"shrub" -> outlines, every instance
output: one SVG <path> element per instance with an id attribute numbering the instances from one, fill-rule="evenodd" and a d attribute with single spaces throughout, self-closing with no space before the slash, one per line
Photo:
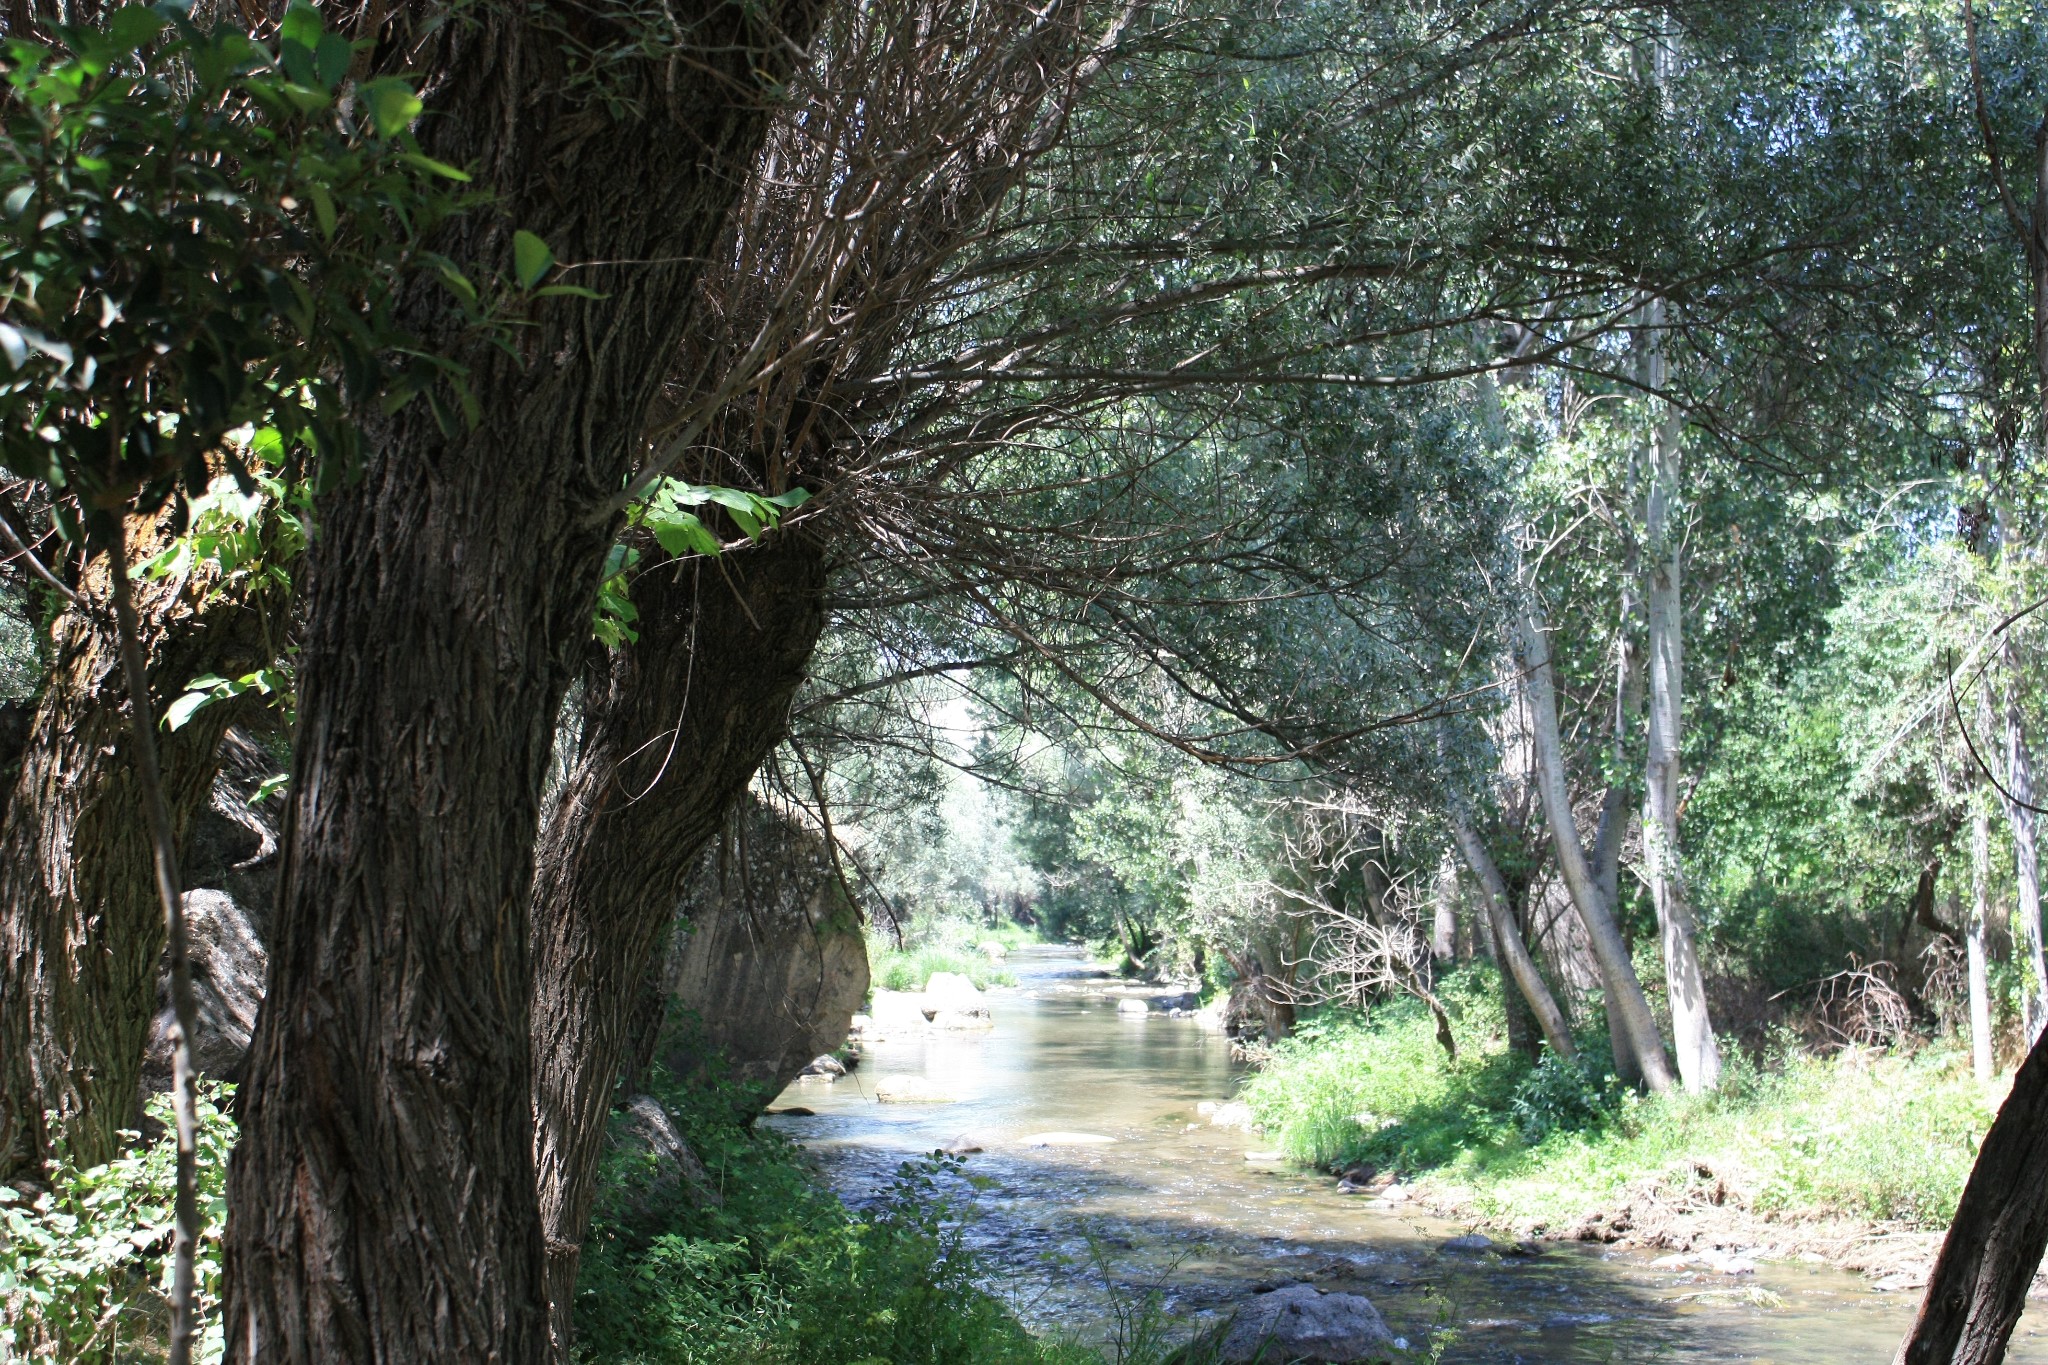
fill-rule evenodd
<path id="1" fill-rule="evenodd" d="M 160 1357 L 167 1342 L 176 1154 L 169 1097 L 152 1098 L 146 1112 L 166 1128 L 165 1135 L 100 1166 L 78 1171 L 60 1159 L 48 1170 L 49 1191 L 31 1198 L 0 1184 L 0 1357 L 53 1358 L 86 1365 Z M 225 1217 L 225 1177 L 236 1128 L 224 1109 L 226 1089 L 202 1084 L 198 1112 L 198 1191 L 205 1227 L 195 1260 L 202 1332 L 194 1356 L 202 1362 L 218 1361 L 223 1351 L 219 1312 L 220 1236 Z"/>
<path id="2" fill-rule="evenodd" d="M 675 1116 L 723 1202 L 706 1201 L 681 1182 L 659 1187 L 647 1181 L 646 1157 L 616 1149 L 607 1159 L 577 1288 L 578 1358 L 636 1365 L 797 1365 L 889 1362 L 893 1365 L 1040 1365 L 1084 1356 L 1038 1342 L 998 1302 L 975 1285 L 975 1268 L 941 1188 L 958 1164 L 937 1155 L 904 1165 L 889 1192 L 857 1213 L 817 1186 L 801 1166 L 800 1152 L 780 1137 L 731 1124 L 732 1104 L 712 1088 L 685 1090 L 663 1081 L 656 1093 Z"/>

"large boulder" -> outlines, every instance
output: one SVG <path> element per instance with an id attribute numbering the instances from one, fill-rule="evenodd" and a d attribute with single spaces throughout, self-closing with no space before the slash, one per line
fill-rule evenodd
<path id="1" fill-rule="evenodd" d="M 188 960 L 197 1004 L 192 1056 L 200 1074 L 225 1081 L 238 1081 L 264 991 L 268 955 L 249 914 L 225 891 L 202 888 L 184 893 L 183 903 L 188 930 Z M 157 1011 L 145 1049 L 144 1085 L 154 1092 L 170 1087 L 172 1059 L 169 1035 L 173 1018 L 167 966 L 159 970 Z"/>
<path id="2" fill-rule="evenodd" d="M 928 978 L 923 996 L 924 1010 L 932 1029 L 986 1029 L 994 1025 L 982 991 L 967 977 L 958 973 L 938 972 Z"/>
<path id="3" fill-rule="evenodd" d="M 1226 1365 L 1280 1365 L 1284 1362 L 1312 1362 L 1349 1365 L 1370 1365 L 1397 1360 L 1403 1353 L 1375 1306 L 1363 1296 L 1322 1291 L 1302 1283 L 1258 1295 L 1242 1306 L 1221 1334 L 1214 1358 Z"/>
<path id="4" fill-rule="evenodd" d="M 819 1056 L 839 1049 L 868 991 L 869 973 L 864 936 L 820 835 L 788 813 L 750 796 L 740 816 L 746 828 L 734 851 L 712 849 L 689 878 L 665 975 L 672 1025 L 663 1035 L 656 1055 L 675 1076 L 699 1075 L 715 1057 L 723 1057 L 725 1075 L 750 1087 L 763 1107 Z"/>

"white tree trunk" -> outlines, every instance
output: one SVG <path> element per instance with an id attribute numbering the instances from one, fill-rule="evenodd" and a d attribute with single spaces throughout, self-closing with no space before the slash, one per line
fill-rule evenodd
<path id="1" fill-rule="evenodd" d="M 1681 448 L 1677 415 L 1667 408 L 1647 445 L 1648 460 L 1644 548 L 1648 572 L 1644 595 L 1648 630 L 1648 720 L 1644 838 L 1646 870 L 1658 916 L 1678 1069 L 1686 1090 L 1697 1092 L 1717 1087 L 1723 1061 L 1712 1028 L 1696 943 L 1696 925 L 1686 892 L 1679 850 L 1678 811 L 1683 705 L 1682 533 L 1677 515 L 1681 499 Z M 1647 387 L 1660 388 L 1667 378 L 1662 336 L 1665 314 L 1661 299 L 1645 307 L 1643 370 Z"/>
<path id="2" fill-rule="evenodd" d="M 1517 924 L 1504 878 L 1475 830 L 1462 800 L 1451 800 L 1451 817 L 1459 848 L 1478 882 L 1494 946 L 1506 974 L 1526 1001 L 1551 1050 L 1568 1059 L 1575 1057 L 1575 1047 L 1567 1018 L 1544 981 Z"/>
<path id="3" fill-rule="evenodd" d="M 1987 943 L 1989 854 L 1988 847 L 1988 815 L 1980 806 L 1972 816 L 1972 905 L 1966 933 L 1970 1025 L 1974 1074 L 1979 1081 L 1990 1081 L 1995 1070 L 1989 1000 Z"/>
<path id="4" fill-rule="evenodd" d="M 1431 955 L 1438 964 L 1450 964 L 1455 959 L 1457 936 L 1457 905 L 1459 897 L 1459 881 L 1455 856 L 1447 849 L 1440 860 L 1435 896 L 1431 943 Z"/>
<path id="5" fill-rule="evenodd" d="M 2026 955 L 2027 978 L 2023 995 L 2023 1025 L 2029 1047 L 2048 1021 L 2048 965 L 2044 965 L 2038 858 L 2029 751 L 2019 697 L 2019 662 L 2009 636 L 2003 651 L 2005 667 L 2004 717 L 2007 758 L 2007 808 L 2013 836 L 2018 903 L 2015 927 Z"/>
<path id="6" fill-rule="evenodd" d="M 1533 599 L 1524 612 L 1521 628 L 1524 688 L 1529 701 L 1538 781 L 1560 872 L 1586 930 L 1602 975 L 1610 1016 L 1618 1021 L 1632 1047 L 1644 1083 L 1653 1091 L 1667 1090 L 1673 1082 L 1661 1038 L 1610 905 L 1602 895 L 1581 842 L 1571 803 L 1562 750 L 1547 632 Z"/>

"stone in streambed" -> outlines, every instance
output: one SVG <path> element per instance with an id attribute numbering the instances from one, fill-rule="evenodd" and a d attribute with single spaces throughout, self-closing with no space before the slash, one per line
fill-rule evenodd
<path id="1" fill-rule="evenodd" d="M 874 1092 L 876 1100 L 881 1103 L 920 1104 L 941 1104 L 957 1102 L 958 1097 L 946 1092 L 943 1088 L 923 1077 L 915 1076 L 888 1077 L 877 1085 Z"/>
<path id="2" fill-rule="evenodd" d="M 1310 1362 L 1351 1365 L 1376 1365 L 1397 1359 L 1401 1349 L 1374 1305 L 1361 1295 L 1322 1292 L 1311 1285 L 1299 1284 L 1255 1296 L 1238 1310 L 1216 1342 L 1215 1359 L 1228 1365 L 1279 1365 L 1283 1362 Z"/>
<path id="3" fill-rule="evenodd" d="M 821 1054 L 806 1066 L 800 1074 L 800 1078 L 835 1080 L 845 1075 L 848 1070 L 847 1066 L 836 1057 L 830 1054 Z"/>
<path id="4" fill-rule="evenodd" d="M 1120 1000 L 1117 1007 L 1117 1011 L 1120 1016 L 1141 1018 L 1145 1017 L 1151 1013 L 1151 1008 L 1145 1000 L 1133 997 Z"/>
<path id="5" fill-rule="evenodd" d="M 1473 1232 L 1446 1240 L 1439 1248 L 1444 1252 L 1463 1254 L 1475 1254 L 1493 1251 L 1496 1247 L 1491 1239 L 1483 1233 Z"/>
<path id="6" fill-rule="evenodd" d="M 962 1134 L 956 1138 L 943 1149 L 946 1154 L 958 1157 L 983 1153 L 985 1149 L 980 1139 L 969 1134 Z"/>

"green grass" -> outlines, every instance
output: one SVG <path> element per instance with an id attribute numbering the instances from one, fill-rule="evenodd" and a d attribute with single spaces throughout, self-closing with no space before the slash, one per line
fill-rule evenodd
<path id="1" fill-rule="evenodd" d="M 934 972 L 951 972 L 968 977 L 979 987 L 1015 984 L 1015 975 L 981 949 L 983 944 L 1000 944 L 1006 952 L 1042 942 L 1033 929 L 1008 922 L 993 926 L 958 918 L 919 920 L 906 928 L 900 948 L 894 935 L 882 930 L 871 933 L 868 942 L 871 982 L 876 989 L 919 991 Z"/>
<path id="2" fill-rule="evenodd" d="M 1721 1091 L 1707 1096 L 1644 1097 L 1554 1059 L 1537 1069 L 1506 1051 L 1494 977 L 1468 970 L 1445 982 L 1443 993 L 1454 1015 L 1460 1059 L 1449 1065 L 1435 1042 L 1427 1013 L 1411 1001 L 1388 1005 L 1366 1018 L 1350 1013 L 1324 1015 L 1275 1049 L 1271 1062 L 1248 1082 L 1244 1096 L 1283 1152 L 1302 1164 L 1331 1167 L 1363 1160 L 1436 1185 L 1463 1189 L 1479 1212 L 1497 1221 L 1563 1223 L 1651 1181 L 1692 1178 L 1697 1167 L 1707 1167 L 1751 1211 L 1787 1219 L 1846 1218 L 1939 1229 L 1950 1217 L 1997 1098 L 1969 1076 L 1966 1060 L 1935 1046 L 1907 1054 L 1818 1057 L 1785 1050 L 1760 1067 L 1736 1058 Z M 1582 1056 L 1604 1060 L 1604 1038 L 1584 1039 Z"/>

